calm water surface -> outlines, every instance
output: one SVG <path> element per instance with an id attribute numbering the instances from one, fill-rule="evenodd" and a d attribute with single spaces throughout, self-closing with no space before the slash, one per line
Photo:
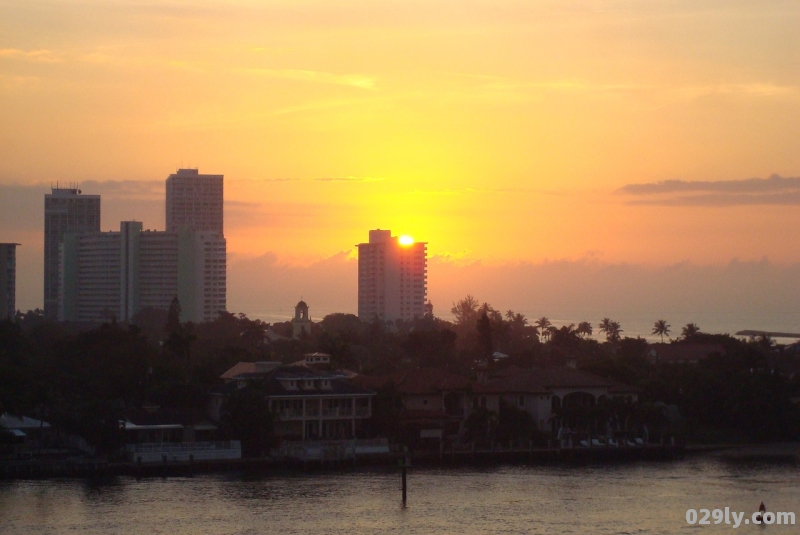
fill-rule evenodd
<path id="1" fill-rule="evenodd" d="M 211 475 L 192 478 L 144 479 L 118 478 L 99 484 L 70 480 L 0 482 L 0 533 L 5 534 L 277 534 L 486 534 L 582 534 L 741 533 L 800 533 L 800 526 L 688 526 L 684 518 L 687 508 L 724 508 L 751 513 L 762 499 L 771 511 L 800 511 L 800 468 L 791 464 L 732 464 L 713 458 L 693 458 L 670 463 L 642 463 L 606 466 L 536 467 L 508 466 L 489 469 L 412 469 L 409 474 L 409 507 L 400 508 L 400 477 L 396 471 L 362 471 L 306 475 L 286 475 L 255 478 L 242 475 Z"/>

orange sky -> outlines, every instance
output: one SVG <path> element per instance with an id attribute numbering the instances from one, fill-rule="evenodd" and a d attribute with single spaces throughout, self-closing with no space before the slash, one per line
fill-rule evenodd
<path id="1" fill-rule="evenodd" d="M 495 264 L 592 257 L 608 262 L 724 264 L 735 258 L 799 263 L 800 184 L 767 179 L 742 192 L 745 178 L 800 177 L 800 4 L 782 1 L 638 1 L 366 0 L 336 1 L 0 1 L 0 185 L 8 188 L 59 181 L 161 181 L 181 165 L 226 175 L 226 234 L 233 259 L 274 253 L 281 262 L 302 266 L 353 248 L 374 227 L 388 228 L 428 242 L 430 256 Z M 0 216 L 0 241 L 25 241 L 29 256 L 41 247 L 12 215 Z M 129 214 L 123 207 L 104 209 L 103 229 L 115 228 L 120 217 L 144 219 L 149 226 L 163 228 L 163 215 Z M 643 194 L 620 188 L 677 179 L 695 185 L 689 194 L 665 190 Z"/>

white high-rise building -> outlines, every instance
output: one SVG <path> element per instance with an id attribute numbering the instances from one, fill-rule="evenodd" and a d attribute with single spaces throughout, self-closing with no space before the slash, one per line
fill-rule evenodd
<path id="1" fill-rule="evenodd" d="M 121 321 L 130 320 L 138 311 L 150 307 L 167 311 L 173 298 L 177 296 L 181 304 L 183 321 L 201 322 L 214 320 L 225 307 L 225 239 L 216 233 L 207 233 L 184 230 L 179 233 L 143 230 L 141 222 L 123 221 L 119 232 L 65 234 L 61 245 L 59 315 L 61 321 L 106 322 L 113 317 Z"/>
<path id="2" fill-rule="evenodd" d="M 184 229 L 178 233 L 178 296 L 181 307 L 181 320 L 195 322 L 212 321 L 218 317 L 220 312 L 226 311 L 226 240 L 222 234 L 214 232 L 194 232 Z"/>
<path id="3" fill-rule="evenodd" d="M 109 321 L 113 318 L 120 319 L 120 232 L 92 232 L 90 233 L 68 233 L 64 235 L 59 246 L 59 276 L 58 321 L 94 322 L 99 323 Z"/>
<path id="4" fill-rule="evenodd" d="M 427 247 L 425 242 L 415 242 L 409 238 L 392 236 L 391 231 L 378 229 L 369 231 L 369 243 L 358 244 L 358 317 L 364 321 L 372 321 L 376 319 L 388 322 L 405 321 L 424 316 L 426 312 L 427 286 Z"/>
<path id="5" fill-rule="evenodd" d="M 205 231 L 223 234 L 223 175 L 213 175 L 199 174 L 198 169 L 178 169 L 176 173 L 169 176 L 166 181 L 166 232 L 177 232 L 184 228 L 195 231 Z"/>
<path id="6" fill-rule="evenodd" d="M 114 317 L 121 321 L 130 320 L 138 311 L 150 307 L 167 310 L 176 295 L 181 305 L 181 320 L 196 322 L 213 321 L 226 307 L 226 242 L 223 232 L 223 175 L 202 175 L 193 169 L 179 169 L 177 173 L 169 176 L 166 182 L 166 231 L 144 231 L 139 221 L 121 221 L 119 232 L 99 232 L 99 196 L 98 201 L 98 228 L 86 230 L 69 228 L 62 235 L 56 267 L 58 278 L 57 310 L 60 320 L 86 322 L 104 322 Z"/>
<path id="7" fill-rule="evenodd" d="M 179 234 L 179 297 L 182 319 L 186 321 L 211 321 L 226 309 L 227 282 L 226 273 L 226 241 L 224 236 L 223 213 L 224 194 L 223 175 L 201 175 L 197 169 L 179 169 L 176 173 L 169 176 L 166 181 L 166 231 Z"/>
<path id="8" fill-rule="evenodd" d="M 51 194 L 45 194 L 44 218 L 44 315 L 50 319 L 56 319 L 58 315 L 59 285 L 59 246 L 65 233 L 95 233 L 100 232 L 101 213 L 99 195 L 82 195 L 80 190 L 76 188 L 52 188 Z"/>
<path id="9" fill-rule="evenodd" d="M 16 247 L 20 244 L 14 243 L 0 243 L 0 320 L 7 318 L 13 319 L 16 312 L 16 304 L 15 300 L 16 288 Z"/>

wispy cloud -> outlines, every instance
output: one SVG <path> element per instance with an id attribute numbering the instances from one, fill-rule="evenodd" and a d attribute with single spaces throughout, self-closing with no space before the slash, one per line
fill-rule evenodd
<path id="1" fill-rule="evenodd" d="M 751 205 L 800 205 L 800 177 L 782 177 L 778 175 L 772 175 L 767 178 L 754 178 L 735 180 L 709 181 L 695 181 L 669 180 L 652 183 L 640 183 L 628 184 L 616 190 L 617 194 L 630 196 L 626 203 L 632 205 L 687 206 L 728 206 Z"/>
<path id="2" fill-rule="evenodd" d="M 383 177 L 362 177 L 348 176 L 346 177 L 318 177 L 313 179 L 314 181 L 327 182 L 373 182 L 387 180 Z"/>
<path id="3" fill-rule="evenodd" d="M 244 72 L 255 75 L 266 77 L 295 80 L 308 82 L 341 85 L 356 87 L 362 89 L 371 90 L 375 89 L 375 80 L 373 77 L 359 74 L 344 74 L 344 75 L 318 71 L 293 69 L 272 69 L 250 68 L 244 70 Z"/>
<path id="4" fill-rule="evenodd" d="M 784 85 L 780 85 L 769 83 L 756 83 L 738 84 L 729 83 L 725 84 L 694 86 L 689 86 L 677 87 L 676 92 L 680 95 L 692 99 L 706 96 L 723 95 L 736 95 L 760 97 L 769 97 L 791 95 L 800 93 L 798 86 Z"/>
<path id="5" fill-rule="evenodd" d="M 367 177 L 347 176 L 345 177 L 324 177 L 302 178 L 279 178 L 261 179 L 257 182 L 347 182 L 351 183 L 364 182 L 377 182 L 386 180 L 386 177 Z"/>
<path id="6" fill-rule="evenodd" d="M 0 58 L 7 58 L 27 61 L 52 63 L 61 61 L 60 57 L 51 51 L 46 49 L 32 50 L 28 51 L 19 49 L 9 48 L 0 49 Z"/>

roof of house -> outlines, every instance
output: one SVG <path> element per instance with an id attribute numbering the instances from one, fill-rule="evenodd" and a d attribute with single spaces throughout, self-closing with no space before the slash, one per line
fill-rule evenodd
<path id="1" fill-rule="evenodd" d="M 173 428 L 203 425 L 208 425 L 207 418 L 202 410 L 194 409 L 186 409 L 162 408 L 155 406 L 138 409 L 128 409 L 125 413 L 125 419 L 126 429 L 139 428 L 153 428 L 158 427 L 163 428 L 168 427 Z"/>
<path id="2" fill-rule="evenodd" d="M 17 429 L 24 429 L 49 428 L 50 424 L 42 421 L 24 416 L 19 417 L 11 415 L 7 413 L 3 413 L 0 417 L 0 426 L 10 430 Z"/>
<path id="3" fill-rule="evenodd" d="M 638 392 L 635 387 L 568 367 L 528 368 L 511 367 L 495 372 L 487 382 L 477 383 L 473 386 L 473 391 L 477 393 L 547 393 L 559 388 L 606 388 L 614 392 Z"/>
<path id="4" fill-rule="evenodd" d="M 281 367 L 281 362 L 275 361 L 261 361 L 259 362 L 239 362 L 222 374 L 220 378 L 224 380 L 230 380 L 235 379 L 245 374 L 254 374 L 261 376 Z"/>
<path id="5" fill-rule="evenodd" d="M 239 362 L 221 375 L 220 378 L 227 380 L 236 378 L 239 375 L 245 373 L 251 373 L 255 372 L 256 367 L 255 362 Z"/>
<path id="6" fill-rule="evenodd" d="M 725 355 L 724 347 L 720 344 L 678 343 L 654 343 L 649 346 L 647 353 L 647 357 L 652 360 L 663 363 L 694 363 L 715 353 Z"/>
<path id="7" fill-rule="evenodd" d="M 468 388 L 471 382 L 469 378 L 442 370 L 433 368 L 421 368 L 403 371 L 377 377 L 359 375 L 353 380 L 365 388 L 381 389 L 393 385 L 397 392 L 409 395 L 431 394 L 451 390 L 460 390 Z"/>
<path id="8" fill-rule="evenodd" d="M 273 378 L 267 381 L 265 387 L 265 392 L 267 396 L 274 397 L 292 397 L 339 396 L 369 396 L 374 395 L 373 391 L 361 387 L 352 383 L 346 379 L 338 378 L 330 379 L 329 388 L 316 388 L 312 390 L 300 388 L 294 389 L 286 388 L 283 382 Z"/>
<path id="9" fill-rule="evenodd" d="M 349 380 L 353 373 L 346 370 L 327 370 L 301 362 L 285 365 L 275 362 L 253 363 L 240 362 L 224 373 L 221 378 L 226 380 L 226 384 L 222 385 L 214 390 L 211 394 L 228 395 L 238 388 L 237 382 L 241 380 L 249 381 L 263 380 L 263 388 L 267 396 L 295 396 L 300 397 L 342 395 L 375 395 L 363 385 L 354 384 Z M 323 388 L 305 389 L 303 381 L 315 381 L 324 380 L 330 381 L 327 388 Z M 286 381 L 298 381 L 297 388 L 287 388 Z"/>

